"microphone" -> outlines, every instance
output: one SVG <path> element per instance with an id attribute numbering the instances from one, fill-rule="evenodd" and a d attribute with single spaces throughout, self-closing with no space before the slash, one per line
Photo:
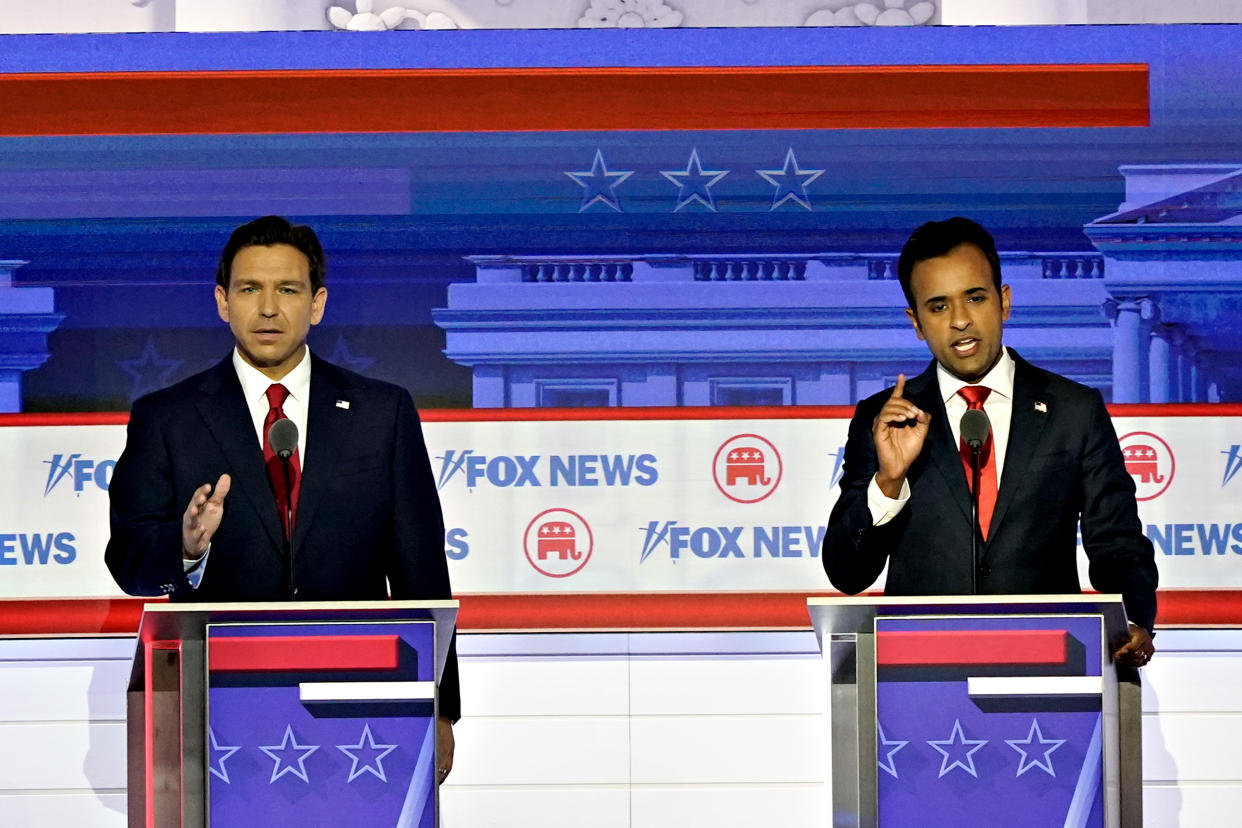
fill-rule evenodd
<path id="1" fill-rule="evenodd" d="M 275 421 L 268 431 L 268 441 L 274 453 L 283 461 L 287 461 L 298 448 L 298 429 L 295 423 L 286 417 Z"/>
<path id="2" fill-rule="evenodd" d="M 969 409 L 962 417 L 960 421 L 960 429 L 961 439 L 976 453 L 983 445 L 991 429 L 989 419 L 985 411 L 981 409 Z M 296 436 L 296 426 L 294 430 Z"/>
<path id="3" fill-rule="evenodd" d="M 981 409 L 968 409 L 962 416 L 959 425 L 961 439 L 971 450 L 971 468 L 972 472 L 971 491 L 972 518 L 971 525 L 972 569 L 972 594 L 978 594 L 978 576 L 980 561 L 978 512 L 979 508 L 980 464 L 980 451 L 991 430 L 988 415 Z"/>

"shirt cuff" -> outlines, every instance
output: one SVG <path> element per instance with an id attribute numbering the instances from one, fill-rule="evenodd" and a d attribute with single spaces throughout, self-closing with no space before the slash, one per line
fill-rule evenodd
<path id="1" fill-rule="evenodd" d="M 881 526 L 887 523 L 897 516 L 907 504 L 911 494 L 908 480 L 903 480 L 902 486 L 897 499 L 887 497 L 881 490 L 873 475 L 867 490 L 867 503 L 872 519 L 872 526 Z"/>
<path id="2" fill-rule="evenodd" d="M 202 556 L 196 559 L 190 560 L 183 559 L 183 566 L 187 581 L 192 589 L 198 589 L 205 572 L 206 564 L 211 548 L 210 543 Z"/>

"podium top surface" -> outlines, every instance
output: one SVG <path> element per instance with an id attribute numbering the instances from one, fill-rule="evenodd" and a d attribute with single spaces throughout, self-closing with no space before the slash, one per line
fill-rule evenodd
<path id="1" fill-rule="evenodd" d="M 1106 635 L 1111 638 L 1124 635 L 1129 627 L 1120 594 L 1073 594 L 1035 595 L 904 596 L 862 596 L 812 597 L 807 599 L 808 611 L 821 646 L 826 635 L 846 633 L 872 632 L 875 618 L 901 616 L 1025 615 L 1099 615 L 1103 617 Z"/>
<path id="2" fill-rule="evenodd" d="M 184 603 L 150 603 L 145 605 L 138 632 L 136 654 L 131 669 L 130 688 L 141 687 L 144 665 L 144 647 L 154 641 L 204 641 L 208 624 L 251 623 L 276 624 L 304 624 L 342 622 L 434 621 L 436 625 L 436 677 L 440 676 L 453 631 L 459 606 L 458 600 L 414 601 L 379 600 L 350 602 Z"/>

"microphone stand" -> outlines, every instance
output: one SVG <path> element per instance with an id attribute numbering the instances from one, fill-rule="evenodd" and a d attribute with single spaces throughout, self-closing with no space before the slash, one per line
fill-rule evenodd
<path id="1" fill-rule="evenodd" d="M 291 467 L 290 460 L 291 452 L 283 451 L 277 454 L 282 464 L 284 487 L 286 498 L 285 530 L 283 542 L 284 560 L 287 586 L 291 592 L 290 597 L 292 597 L 292 548 L 291 539 L 293 528 L 293 510 L 291 488 Z"/>
<path id="2" fill-rule="evenodd" d="M 981 473 L 980 466 L 980 455 L 981 445 L 979 441 L 972 440 L 969 445 L 971 452 L 972 484 L 971 489 L 971 528 L 972 568 L 971 573 L 972 595 L 980 594 L 978 581 L 980 560 L 979 491 Z"/>

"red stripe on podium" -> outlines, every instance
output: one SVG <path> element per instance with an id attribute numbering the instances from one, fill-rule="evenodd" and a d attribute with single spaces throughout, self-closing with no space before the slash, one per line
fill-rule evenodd
<path id="1" fill-rule="evenodd" d="M 395 670 L 398 665 L 398 637 L 391 635 L 358 636 L 310 636 L 214 637 L 209 640 L 208 661 L 210 672 L 257 672 Z"/>
<path id="2" fill-rule="evenodd" d="M 166 71 L 0 74 L 0 135 L 55 135 L 468 132 L 514 131 L 836 129 L 1002 127 L 1140 127 L 1149 125 L 1149 70 L 1145 64 L 1081 64 L 509 68 Z"/>
<path id="3" fill-rule="evenodd" d="M 876 667 L 965 666 L 1001 665 L 1022 666 L 1063 666 L 1067 659 L 1067 632 L 1055 630 L 936 630 L 932 631 L 894 631 L 878 632 L 876 636 Z"/>

